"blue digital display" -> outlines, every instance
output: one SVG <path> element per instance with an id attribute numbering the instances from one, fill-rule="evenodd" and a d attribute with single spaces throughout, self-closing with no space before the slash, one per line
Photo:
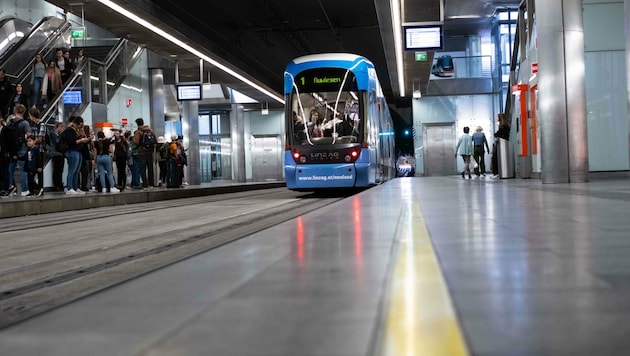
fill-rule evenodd
<path id="1" fill-rule="evenodd" d="M 80 105 L 82 102 L 82 91 L 80 90 L 68 90 L 63 93 L 63 104 L 68 105 Z"/>

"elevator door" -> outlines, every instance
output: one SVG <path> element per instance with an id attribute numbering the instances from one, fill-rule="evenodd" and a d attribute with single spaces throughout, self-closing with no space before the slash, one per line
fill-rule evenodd
<path id="1" fill-rule="evenodd" d="M 425 176 L 441 176 L 452 175 L 456 173 L 456 158 L 454 158 L 456 141 L 454 124 L 441 125 L 437 124 L 427 125 L 424 125 L 423 135 L 424 141 L 424 158 Z"/>
<path id="2" fill-rule="evenodd" d="M 253 141 L 252 154 L 252 177 L 254 182 L 273 181 L 282 180 L 282 170 L 281 141 L 279 136 L 266 137 L 262 136 L 255 136 Z"/>

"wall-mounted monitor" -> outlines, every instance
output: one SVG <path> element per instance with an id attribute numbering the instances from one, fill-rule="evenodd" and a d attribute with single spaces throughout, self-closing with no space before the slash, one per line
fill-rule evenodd
<path id="1" fill-rule="evenodd" d="M 202 100 L 202 84 L 190 84 L 188 85 L 177 85 L 177 101 L 195 100 L 197 101 Z"/>
<path id="2" fill-rule="evenodd" d="M 443 29 L 442 25 L 422 25 L 420 26 L 408 26 L 404 27 L 405 45 L 405 50 L 434 50 L 443 49 Z"/>
<path id="3" fill-rule="evenodd" d="M 82 91 L 79 89 L 74 89 L 72 90 L 67 90 L 63 92 L 63 104 L 68 105 L 80 105 L 82 102 Z"/>

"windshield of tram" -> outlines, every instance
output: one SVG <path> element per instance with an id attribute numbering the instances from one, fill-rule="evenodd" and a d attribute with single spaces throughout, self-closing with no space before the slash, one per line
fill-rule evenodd
<path id="1" fill-rule="evenodd" d="M 364 99 L 364 92 L 356 90 L 356 81 L 352 72 L 346 69 L 336 68 L 322 68 L 303 71 L 295 78 L 293 92 L 288 101 L 289 105 L 287 114 L 291 116 L 291 121 L 288 126 L 289 138 L 293 144 L 302 145 L 320 145 L 360 143 L 363 137 L 364 115 L 362 108 Z"/>
<path id="2" fill-rule="evenodd" d="M 357 143 L 361 142 L 362 134 L 361 113 L 358 95 L 354 92 L 320 92 L 316 93 L 302 93 L 293 96 L 291 104 L 292 123 L 291 127 L 293 131 L 291 136 L 295 144 L 309 145 Z M 340 93 L 338 102 L 335 100 Z"/>

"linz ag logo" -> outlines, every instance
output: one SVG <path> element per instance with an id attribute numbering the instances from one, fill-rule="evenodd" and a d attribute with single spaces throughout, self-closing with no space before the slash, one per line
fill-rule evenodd
<path id="1" fill-rule="evenodd" d="M 339 153 L 337 152 L 314 152 L 316 153 L 311 153 L 311 160 L 317 161 L 334 160 L 338 160 L 339 158 Z"/>

